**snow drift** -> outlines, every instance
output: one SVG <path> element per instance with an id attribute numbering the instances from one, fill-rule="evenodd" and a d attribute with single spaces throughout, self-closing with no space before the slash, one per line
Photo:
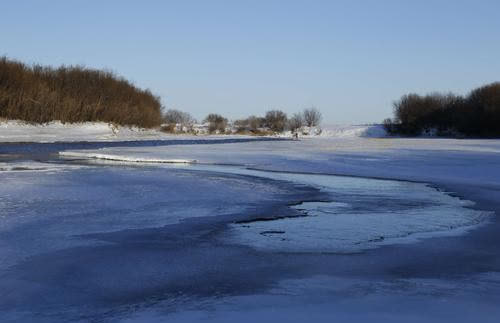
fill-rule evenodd
<path id="1" fill-rule="evenodd" d="M 382 125 L 327 125 L 323 127 L 323 128 L 319 136 L 324 137 L 334 137 L 345 138 L 354 137 L 377 138 L 385 137 L 388 135 Z"/>

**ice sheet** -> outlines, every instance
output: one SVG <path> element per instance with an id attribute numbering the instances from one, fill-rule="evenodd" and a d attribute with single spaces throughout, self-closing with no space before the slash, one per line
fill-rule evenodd
<path id="1" fill-rule="evenodd" d="M 276 194 L 283 193 L 281 189 L 273 185 L 241 177 L 219 175 L 214 176 L 209 173 L 192 172 L 188 170 L 119 167 L 115 168 L 91 167 L 84 167 L 76 165 L 62 165 L 54 171 L 41 171 L 37 169 L 28 171 L 0 171 L 0 269 L 12 264 L 28 256 L 54 250 L 89 244 L 87 239 L 78 239 L 79 235 L 117 231 L 131 229 L 155 228 L 170 224 L 174 224 L 188 218 L 218 216 L 241 213 L 274 199 Z M 41 163 L 29 165 L 45 165 Z"/>
<path id="2" fill-rule="evenodd" d="M 463 233 L 487 220 L 491 213 L 471 209 L 473 202 L 459 199 L 422 183 L 312 174 L 269 172 L 239 167 L 192 165 L 189 169 L 196 169 L 261 177 L 315 187 L 326 193 L 330 200 L 321 202 L 305 202 L 292 207 L 303 212 L 304 217 L 289 217 L 287 213 L 274 220 L 266 219 L 231 225 L 231 232 L 223 238 L 227 242 L 249 245 L 258 249 L 271 251 L 352 253 L 389 244 L 414 242 L 421 238 Z"/>
<path id="3" fill-rule="evenodd" d="M 221 145 L 192 146 L 188 145 L 142 148 L 107 148 L 96 150 L 77 151 L 81 154 L 91 156 L 97 154 L 104 156 L 110 155 L 117 159 L 126 159 L 145 160 L 149 159 L 162 160 L 177 159 L 196 160 L 200 163 L 229 164 L 239 164 L 271 170 L 284 170 L 296 172 L 323 173 L 410 180 L 434 183 L 448 183 L 470 185 L 497 185 L 500 181 L 500 140 L 466 140 L 427 138 L 381 138 L 377 139 L 365 138 L 315 138 L 296 141 L 283 141 L 232 143 Z"/>
<path id="4" fill-rule="evenodd" d="M 332 241 L 324 238 L 338 222 L 359 231 L 347 238 L 374 237 L 369 244 L 377 246 L 384 243 L 370 228 L 351 221 L 356 217 L 385 233 L 390 244 L 400 242 L 393 232 L 424 231 L 435 237 L 474 224 L 477 214 L 470 203 L 435 190 L 434 186 L 466 191 L 484 203 L 479 205 L 497 207 L 500 188 L 500 142 L 493 140 L 406 139 L 375 139 L 346 137 L 309 139 L 298 141 L 103 149 L 79 152 L 117 155 L 124 158 L 197 159 L 200 165 L 171 165 L 146 163 L 78 161 L 74 164 L 97 165 L 67 172 L 0 171 L 0 207 L 2 226 L 0 236 L 0 320 L 17 322 L 44 321 L 153 322 L 157 321 L 184 322 L 306 321 L 331 322 L 332 318 L 352 322 L 497 322 L 499 315 L 500 288 L 498 284 L 498 224 L 495 220 L 465 235 L 421 240 L 417 243 L 391 245 L 354 255 L 316 252 L 331 251 Z M 412 183 L 325 176 L 336 174 L 416 180 L 433 184 Z M 240 221 L 295 214 L 297 210 L 310 216 L 265 222 L 267 237 L 258 227 L 264 221 Z M 280 230 L 290 233 L 291 243 L 285 248 L 275 248 L 281 241 L 264 242 L 277 238 Z M 306 195 L 310 201 L 290 208 L 280 207 Z M 256 169 L 280 171 L 272 173 L 238 167 L 221 167 L 223 163 L 246 165 Z M 306 237 L 295 222 L 307 220 L 304 227 L 314 234 Z M 387 220 L 396 215 L 390 210 L 399 210 L 407 222 Z M 319 193 L 312 190 L 301 192 L 299 187 L 319 187 Z M 247 241 L 241 240 L 245 233 L 250 235 Z M 299 235 L 306 243 L 295 240 Z M 436 215 L 429 219 L 428 211 Z"/>

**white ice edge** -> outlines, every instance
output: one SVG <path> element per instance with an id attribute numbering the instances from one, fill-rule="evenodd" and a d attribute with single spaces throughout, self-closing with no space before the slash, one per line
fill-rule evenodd
<path id="1" fill-rule="evenodd" d="M 59 152 L 59 155 L 63 157 L 73 157 L 93 159 L 99 159 L 113 161 L 118 161 L 140 163 L 157 163 L 180 164 L 192 164 L 197 163 L 197 160 L 191 159 L 173 159 L 153 158 L 149 158 L 129 156 L 123 156 L 110 154 L 94 153 L 80 152 L 69 151 L 65 152 Z"/>

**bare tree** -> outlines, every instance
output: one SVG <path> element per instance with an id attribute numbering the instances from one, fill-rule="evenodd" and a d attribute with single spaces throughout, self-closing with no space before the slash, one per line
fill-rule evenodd
<path id="1" fill-rule="evenodd" d="M 209 114 L 204 120 L 204 122 L 209 123 L 209 132 L 212 133 L 217 131 L 222 132 L 224 132 L 226 127 L 227 127 L 228 120 L 225 118 L 218 114 Z"/>
<path id="2" fill-rule="evenodd" d="M 189 113 L 174 109 L 171 109 L 167 110 L 163 117 L 165 123 L 170 124 L 180 124 L 186 126 L 191 125 L 196 122 L 195 121 L 195 120 Z"/>
<path id="3" fill-rule="evenodd" d="M 251 116 L 246 120 L 248 120 L 248 124 L 250 131 L 255 132 L 259 130 L 257 129 L 264 127 L 265 123 L 265 119 L 261 117 Z"/>
<path id="4" fill-rule="evenodd" d="M 316 108 L 314 107 L 310 107 L 312 108 L 304 109 L 303 114 L 304 121 L 306 125 L 306 126 L 310 127 L 317 126 L 319 125 L 322 119 L 322 115 L 320 111 Z"/>
<path id="5" fill-rule="evenodd" d="M 289 118 L 288 125 L 289 129 L 293 132 L 297 131 L 299 129 L 303 126 L 304 122 L 302 114 L 298 113 L 294 113 L 290 119 Z"/>
<path id="6" fill-rule="evenodd" d="M 270 128 L 272 131 L 279 132 L 283 132 L 287 124 L 287 115 L 283 111 L 277 110 L 272 110 L 267 112 L 265 118 L 265 122 L 266 126 Z"/>
<path id="7" fill-rule="evenodd" d="M 264 118 L 252 115 L 245 119 L 241 119 L 237 120 L 234 122 L 234 126 L 236 127 L 238 132 L 243 132 L 248 131 L 254 133 L 258 133 L 259 129 L 265 126 L 265 122 Z"/>

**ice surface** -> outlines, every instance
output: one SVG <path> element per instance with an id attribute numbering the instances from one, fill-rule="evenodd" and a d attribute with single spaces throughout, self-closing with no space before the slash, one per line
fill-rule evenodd
<path id="1" fill-rule="evenodd" d="M 467 185 L 497 185 L 500 181 L 500 140 L 466 140 L 427 138 L 408 139 L 404 138 L 335 138 L 327 137 L 292 141 L 280 141 L 233 143 L 218 145 L 199 145 L 194 148 L 188 145 L 142 148 L 109 148 L 79 151 L 83 154 L 92 154 L 111 155 L 115 158 L 131 159 L 177 159 L 196 160 L 200 163 L 229 164 L 238 164 L 270 170 L 316 173 L 323 173 L 410 180 L 441 184 L 445 183 Z"/>
<path id="2" fill-rule="evenodd" d="M 413 242 L 420 238 L 438 236 L 442 234 L 462 233 L 464 228 L 470 227 L 478 224 L 486 219 L 487 214 L 477 211 L 450 206 L 424 207 L 413 210 L 385 212 L 355 213 L 329 206 L 313 207 L 306 205 L 309 217 L 289 218 L 273 221 L 265 221 L 233 226 L 233 234 L 232 241 L 249 245 L 260 249 L 276 251 L 353 253 L 383 245 Z"/>
<path id="3" fill-rule="evenodd" d="M 153 228 L 176 223 L 186 218 L 214 216 L 245 212 L 247 208 L 253 209 L 256 203 L 264 203 L 280 192 L 276 187 L 241 177 L 228 176 L 171 169 L 142 168 L 136 169 L 121 167 L 117 168 L 87 167 L 65 165 L 55 171 L 5 171 L 0 171 L 0 239 L 0 269 L 28 256 L 48 251 L 88 244 L 88 240 L 75 238 L 80 235 L 100 232 L 111 232 L 128 229 Z"/>
<path id="4" fill-rule="evenodd" d="M 498 209 L 498 193 L 500 189 L 500 141 L 488 140 L 414 139 L 392 138 L 375 139 L 348 136 L 273 142 L 254 142 L 211 145 L 190 145 L 79 150 L 82 155 L 54 171 L 38 171 L 51 165 L 25 164 L 27 170 L 17 169 L 10 162 L 2 164 L 0 174 L 0 321 L 21 322 L 162 322 L 279 322 L 330 321 L 366 322 L 498 322 L 500 301 L 498 239 L 499 224 L 495 216 L 483 226 L 474 226 L 485 215 L 475 208 Z M 158 164 L 129 162 L 133 160 L 198 160 L 197 164 Z M 333 176 L 326 174 L 338 174 L 413 180 L 433 184 Z M 83 160 L 92 154 L 113 155 L 124 162 Z M 479 202 L 475 205 L 433 187 L 447 188 Z M 362 253 L 345 254 L 355 243 Z M 372 249 L 385 243 L 391 245 Z M 275 221 L 255 221 L 265 218 Z"/>
<path id="5" fill-rule="evenodd" d="M 229 297 L 215 300 L 209 310 L 198 310 L 194 309 L 174 313 L 168 317 L 168 322 L 298 322 L 378 322 L 391 323 L 410 322 L 414 323 L 427 322 L 437 323 L 448 322 L 468 323 L 478 321 L 490 323 L 497 322 L 500 312 L 497 303 L 500 299 L 498 296 L 487 299 L 483 298 L 481 303 L 476 303 L 480 294 L 489 294 L 500 287 L 500 274 L 496 272 L 488 272 L 464 279 L 402 279 L 386 280 L 362 279 L 345 277 L 315 276 L 310 278 L 284 280 L 269 293 L 260 295 Z M 153 322 L 161 319 L 162 312 L 150 310 L 137 313 L 122 322 L 133 323 Z M 273 304 L 272 308 L 267 304 Z"/>
<path id="6" fill-rule="evenodd" d="M 193 169 L 208 169 L 222 172 L 243 174 L 293 182 L 319 188 L 331 196 L 331 201 L 324 203 L 306 203 L 297 207 L 310 216 L 250 223 L 232 226 L 231 241 L 266 250 L 304 252 L 328 252 L 349 253 L 393 243 L 403 243 L 421 238 L 450 233 L 457 234 L 482 222 L 487 213 L 469 209 L 470 203 L 448 195 L 424 184 L 406 182 L 296 173 L 291 172 L 312 172 L 348 174 L 391 178 L 399 176 L 414 180 L 419 179 L 458 181 L 462 175 L 469 181 L 479 182 L 483 185 L 497 179 L 499 171 L 487 173 L 487 168 L 496 164 L 483 164 L 481 168 L 470 167 L 473 162 L 468 155 L 491 154 L 500 151 L 500 145 L 490 141 L 474 141 L 438 140 L 440 144 L 437 158 L 433 159 L 432 149 L 437 149 L 431 139 L 406 140 L 406 144 L 416 142 L 410 151 L 399 151 L 397 156 L 393 147 L 401 145 L 401 139 L 368 139 L 344 140 L 319 138 L 297 142 L 238 143 L 221 145 L 208 145 L 195 150 L 182 147 L 159 147 L 142 149 L 128 148 L 106 148 L 91 152 L 69 152 L 64 154 L 129 161 L 166 161 L 176 158 L 214 164 L 219 166 L 189 166 Z M 452 156 L 459 149 L 463 151 L 459 157 L 444 164 L 439 155 L 443 151 Z M 220 164 L 239 164 L 249 166 L 254 169 L 246 169 L 242 167 L 224 167 Z M 399 161 L 406 153 L 414 159 L 403 163 Z M 257 169 L 289 172 L 259 172 Z M 422 149 L 427 157 L 424 163 L 421 153 Z M 362 154 L 359 150 L 367 148 Z"/>
<path id="7" fill-rule="evenodd" d="M 116 311 L 120 304 L 134 304 L 148 301 L 149 297 L 165 298 L 168 293 L 209 293 L 228 277 L 220 270 L 230 269 L 229 263 L 237 259 L 246 260 L 239 249 L 225 248 L 214 237 L 224 232 L 225 223 L 279 205 L 308 193 L 306 190 L 281 183 L 249 176 L 175 167 L 131 167 L 120 165 L 114 167 L 79 166 L 68 171 L 42 172 L 28 171 L 0 171 L 0 281 L 0 321 L 29 322 L 36 321 L 59 322 L 74 321 L 83 316 L 95 316 L 99 322 L 110 311 Z M 209 275 L 221 275 L 205 286 Z M 198 281 L 199 290 L 193 284 L 193 280 Z"/>
<path id="8" fill-rule="evenodd" d="M 446 234 L 459 234 L 485 221 L 491 213 L 469 209 L 474 203 L 453 197 L 424 184 L 418 183 L 327 175 L 268 172 L 238 167 L 193 165 L 188 168 L 255 176 L 315 187 L 328 194 L 331 200 L 326 202 L 305 202 L 292 207 L 304 212 L 304 217 L 290 217 L 286 214 L 275 220 L 258 221 L 232 225 L 230 235 L 223 237 L 226 241 L 248 245 L 260 249 L 273 251 L 353 253 L 387 244 L 415 242 L 419 238 L 430 237 Z"/>
<path id="9" fill-rule="evenodd" d="M 53 163 L 32 161 L 13 161 L 9 162 L 0 162 L 0 172 L 21 172 L 25 171 L 38 172 L 51 172 L 63 170 L 68 170 L 81 168 L 80 166 L 57 163 Z"/>

